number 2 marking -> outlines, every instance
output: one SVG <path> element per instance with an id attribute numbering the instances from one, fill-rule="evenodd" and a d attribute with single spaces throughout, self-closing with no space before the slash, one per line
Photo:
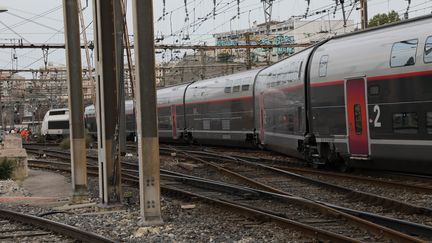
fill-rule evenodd
<path id="1" fill-rule="evenodd" d="M 376 114 L 376 116 L 374 122 L 374 127 L 380 127 L 382 126 L 380 120 L 379 122 L 380 114 L 380 107 L 377 105 L 375 105 L 373 109 L 373 110 Z"/>

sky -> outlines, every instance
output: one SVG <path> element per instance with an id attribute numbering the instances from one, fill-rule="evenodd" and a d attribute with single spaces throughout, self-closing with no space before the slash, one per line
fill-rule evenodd
<path id="1" fill-rule="evenodd" d="M 249 28 L 255 22 L 260 23 L 264 22 L 264 15 L 261 0 L 154 0 L 155 37 L 165 37 L 160 43 L 173 44 L 215 44 L 212 34 L 226 31 Z M 0 0 L 0 7 L 8 8 L 8 12 L 0 13 L 0 43 L 10 43 L 22 38 L 24 42 L 37 43 L 64 43 L 62 0 Z M 307 8 L 307 0 L 274 0 L 272 19 L 282 21 L 294 16 L 304 16 Z M 334 14 L 334 7 L 335 0 L 311 0 L 307 20 L 313 20 L 322 18 L 341 19 L 342 10 L 338 9 Z M 368 0 L 370 18 L 378 13 L 384 13 L 394 10 L 403 15 L 407 8 L 407 0 Z M 18 58 L 18 68 L 24 69 L 29 68 L 39 68 L 44 65 L 42 51 L 38 49 L 15 50 Z M 409 12 L 409 17 L 413 17 L 432 13 L 432 0 L 412 0 Z M 89 40 L 93 40 L 92 11 L 91 0 L 81 0 L 84 9 L 85 23 L 88 27 L 86 31 Z M 12 51 L 8 49 L 0 49 L 0 69 L 10 69 Z M 48 61 L 56 64 L 65 64 L 64 50 L 49 50 Z M 131 12 L 132 0 L 127 0 L 128 10 L 127 10 L 129 34 L 133 36 L 132 10 Z M 360 19 L 359 12 L 354 9 L 349 17 L 358 23 Z M 328 13 L 318 14 L 314 13 L 324 9 L 329 9 Z M 345 0 L 346 6 L 355 0 Z M 216 5 L 216 11 L 213 15 L 214 1 Z M 352 8 L 347 6 L 346 10 L 348 13 Z"/>

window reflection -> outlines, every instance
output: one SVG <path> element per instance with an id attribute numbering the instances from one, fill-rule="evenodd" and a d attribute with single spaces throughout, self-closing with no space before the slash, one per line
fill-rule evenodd
<path id="1" fill-rule="evenodd" d="M 397 113 L 393 114 L 393 129 L 395 133 L 404 134 L 417 134 L 419 129 L 418 122 L 418 117 L 417 113 L 412 112 L 410 113 L 403 112 L 405 113 Z"/>
<path id="2" fill-rule="evenodd" d="M 390 63 L 391 67 L 399 67 L 415 65 L 416 54 L 417 50 L 418 40 L 416 39 L 414 40 L 410 40 L 398 42 L 393 45 L 391 56 L 391 60 Z"/>
<path id="3" fill-rule="evenodd" d="M 425 63 L 429 63 L 432 62 L 432 36 L 430 37 L 428 37 L 425 44 L 424 57 L 424 61 Z"/>

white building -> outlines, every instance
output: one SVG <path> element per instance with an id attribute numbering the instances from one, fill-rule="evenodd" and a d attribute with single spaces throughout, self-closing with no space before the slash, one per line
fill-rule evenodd
<path id="1" fill-rule="evenodd" d="M 272 21 L 270 28 L 270 34 L 266 35 L 266 25 L 262 24 L 256 25 L 249 29 L 238 30 L 230 32 L 226 32 L 214 34 L 216 45 L 222 46 L 243 45 L 247 44 L 247 35 L 249 35 L 249 45 L 260 44 L 310 44 L 318 42 L 332 36 L 352 32 L 356 29 L 356 27 L 353 20 L 348 20 L 344 26 L 344 20 L 329 20 L 324 19 L 312 21 L 313 20 L 302 20 L 290 19 L 283 22 Z M 274 62 L 304 48 L 273 48 L 271 55 L 271 61 Z M 259 49 L 253 49 L 252 52 L 254 57 L 254 61 L 263 61 L 267 55 L 267 50 Z M 235 52 L 244 52 L 244 50 L 238 50 Z M 243 60 L 235 60 L 238 61 L 245 61 Z"/>

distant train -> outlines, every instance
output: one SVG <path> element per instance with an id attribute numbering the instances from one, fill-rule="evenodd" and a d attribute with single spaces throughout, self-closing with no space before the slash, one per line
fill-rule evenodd
<path id="1" fill-rule="evenodd" d="M 42 122 L 41 129 L 41 134 L 46 137 L 54 139 L 63 137 L 69 135 L 69 112 L 67 108 L 63 108 L 61 109 L 52 109 L 50 110 L 46 113 Z"/>
<path id="2" fill-rule="evenodd" d="M 259 146 L 303 159 L 313 165 L 337 164 L 343 167 L 347 166 L 385 169 L 432 174 L 432 29 L 432 15 L 335 37 L 319 43 L 267 68 L 165 88 L 158 91 L 159 134 L 161 141 L 184 141 L 208 144 Z M 127 118 L 133 120 L 133 109 Z"/>

